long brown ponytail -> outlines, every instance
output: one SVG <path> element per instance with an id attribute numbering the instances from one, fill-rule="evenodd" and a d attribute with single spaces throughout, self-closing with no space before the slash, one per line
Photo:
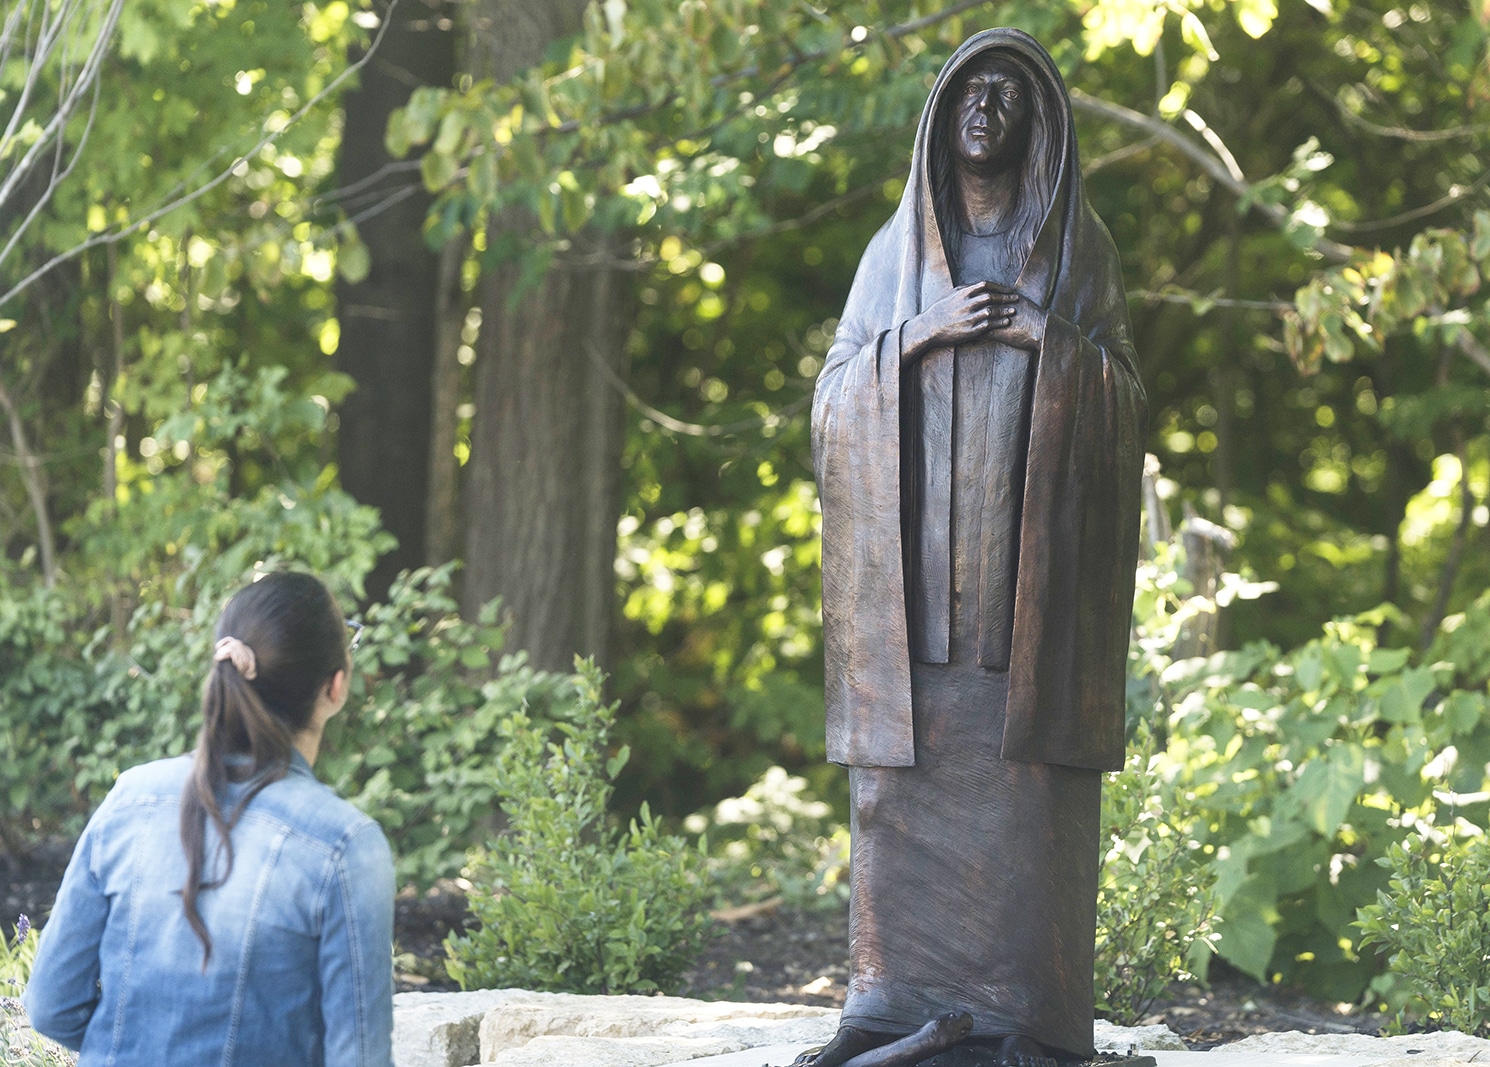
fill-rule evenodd
<path id="1" fill-rule="evenodd" d="M 202 727 L 181 803 L 180 833 L 189 871 L 182 893 L 187 921 L 204 946 L 204 970 L 212 951 L 212 940 L 198 909 L 199 893 L 225 884 L 233 866 L 232 827 L 256 793 L 287 774 L 295 736 L 309 726 L 318 695 L 335 673 L 347 666 L 346 631 L 334 598 L 316 578 L 302 573 L 273 573 L 238 592 L 229 602 L 217 626 L 216 639 L 233 638 L 250 652 L 216 660 L 207 676 L 202 699 Z M 217 830 L 220 874 L 204 882 L 207 820 Z M 229 812 L 224 813 L 219 799 L 230 781 L 252 783 Z"/>

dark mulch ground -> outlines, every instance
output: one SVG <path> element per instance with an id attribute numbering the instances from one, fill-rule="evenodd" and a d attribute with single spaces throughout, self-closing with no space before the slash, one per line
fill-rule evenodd
<path id="1" fill-rule="evenodd" d="M 771 906 L 736 909 L 718 925 L 718 933 L 697 965 L 688 972 L 683 994 L 707 999 L 792 1002 L 834 1007 L 842 1005 L 847 975 L 847 918 L 845 908 L 806 911 Z M 1193 1050 L 1203 1050 L 1258 1033 L 1298 1030 L 1308 1033 L 1378 1033 L 1383 1017 L 1315 1000 L 1295 991 L 1265 986 L 1220 966 L 1214 968 L 1210 988 L 1182 985 L 1154 1005 L 1146 1022 L 1164 1023 L 1180 1034 Z M 425 893 L 405 890 L 396 901 L 396 933 L 400 989 L 452 989 L 441 968 L 443 937 L 466 920 L 464 892 L 458 883 L 444 883 Z M 70 850 L 66 842 L 46 844 L 23 861 L 0 853 L 0 930 L 9 936 L 16 915 L 24 913 L 39 921 L 53 899 Z"/>
<path id="2" fill-rule="evenodd" d="M 803 912 L 778 908 L 726 924 L 723 933 L 689 975 L 687 995 L 753 1001 L 784 1001 L 841 1007 L 847 975 L 847 916 L 845 910 Z M 1203 1050 L 1259 1033 L 1296 1030 L 1308 1033 L 1378 1033 L 1386 1018 L 1315 1000 L 1295 991 L 1263 985 L 1222 965 L 1213 966 L 1210 988 L 1181 984 L 1154 1005 L 1144 1023 L 1164 1023 L 1180 1035 L 1193 1050 Z"/>

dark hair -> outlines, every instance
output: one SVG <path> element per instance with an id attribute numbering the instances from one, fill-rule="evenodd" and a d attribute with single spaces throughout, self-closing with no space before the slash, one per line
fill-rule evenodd
<path id="1" fill-rule="evenodd" d="M 336 672 L 347 668 L 346 630 L 336 600 L 320 581 L 306 573 L 271 573 L 236 593 L 225 607 L 216 630 L 215 639 L 235 638 L 253 651 L 256 672 L 250 681 L 228 658 L 214 662 L 205 682 L 202 700 L 202 726 L 181 803 L 180 834 L 189 869 L 182 893 L 187 921 L 204 946 L 204 969 L 212 951 L 212 941 L 196 905 L 200 891 L 224 885 L 234 864 L 230 830 L 255 794 L 287 773 L 293 749 L 293 738 L 310 724 L 319 693 Z M 203 883 L 207 819 L 217 830 L 223 866 L 216 879 Z M 226 816 L 218 799 L 228 781 L 253 783 Z M 228 761 L 235 754 L 249 759 Z"/>
<path id="2" fill-rule="evenodd" d="M 1018 201 L 1014 210 L 1011 248 L 1016 254 L 1016 261 L 1022 264 L 1031 252 L 1057 184 L 1065 133 L 1059 121 L 1064 109 L 1046 75 L 1014 48 L 991 48 L 968 58 L 947 81 L 931 128 L 930 173 L 933 201 L 947 262 L 955 278 L 961 243 L 953 142 L 957 117 L 956 88 L 972 70 L 999 59 L 1017 68 L 1030 94 L 1030 119 L 1025 141 L 1025 155 L 1020 175 Z"/>

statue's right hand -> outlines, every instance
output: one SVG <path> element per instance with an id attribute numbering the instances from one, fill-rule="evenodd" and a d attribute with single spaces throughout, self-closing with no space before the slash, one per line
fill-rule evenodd
<path id="1" fill-rule="evenodd" d="M 907 322 L 902 337 L 902 365 L 908 365 L 932 349 L 955 346 L 980 340 L 993 330 L 1008 327 L 1012 321 L 1019 295 L 989 281 L 971 285 L 959 287 Z"/>

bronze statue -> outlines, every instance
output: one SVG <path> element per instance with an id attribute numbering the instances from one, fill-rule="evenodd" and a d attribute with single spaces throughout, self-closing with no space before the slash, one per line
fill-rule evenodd
<path id="1" fill-rule="evenodd" d="M 921 116 L 909 180 L 898 209 L 866 249 L 815 392 L 813 412 L 814 463 L 822 502 L 828 759 L 849 766 L 852 811 L 851 973 L 842 1027 L 835 1041 L 798 1061 L 816 1067 L 883 1067 L 913 1063 L 1039 1067 L 1093 1053 L 1093 953 L 1099 850 L 1100 772 L 1123 764 L 1126 659 L 1136 558 L 1145 417 L 1116 249 L 1084 195 L 1069 100 L 1053 60 L 1032 37 L 999 28 L 972 37 L 946 62 Z"/>

